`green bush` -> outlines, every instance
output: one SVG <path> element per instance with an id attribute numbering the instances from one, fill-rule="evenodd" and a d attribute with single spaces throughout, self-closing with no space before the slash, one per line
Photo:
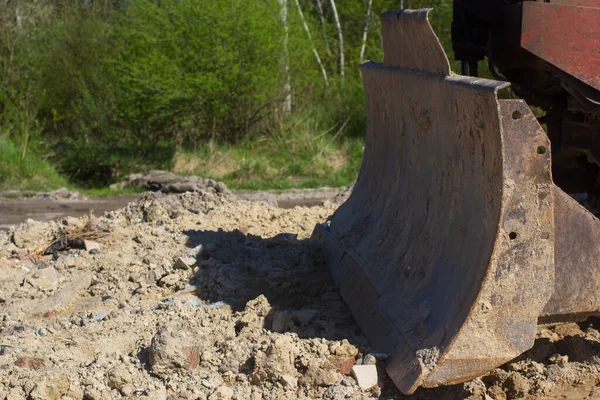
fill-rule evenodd
<path id="1" fill-rule="evenodd" d="M 282 81 L 280 62 L 281 56 L 280 30 L 276 0 L 232 0 L 228 2 L 204 0 L 164 0 L 159 3 L 147 0 L 133 0 L 129 5 L 127 12 L 115 29 L 115 35 L 120 49 L 118 58 L 112 61 L 114 69 L 119 71 L 119 107 L 130 129 L 151 138 L 171 138 L 179 144 L 197 146 L 209 139 L 236 141 L 263 127 L 279 100 L 278 90 Z"/>

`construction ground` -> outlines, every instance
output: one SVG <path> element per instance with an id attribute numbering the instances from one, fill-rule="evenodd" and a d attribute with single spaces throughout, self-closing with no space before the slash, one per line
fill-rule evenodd
<path id="1" fill-rule="evenodd" d="M 326 220 L 345 197 L 344 193 L 325 201 L 306 200 L 307 207 L 288 202 L 285 209 L 268 199 L 245 200 L 227 191 L 208 190 L 170 195 L 147 193 L 123 200 L 128 204 L 117 210 L 74 217 L 56 215 L 49 223 L 30 220 L 0 232 L 0 399 L 211 399 L 406 399 L 384 375 L 385 354 L 373 353 L 336 289 L 319 251 L 308 242 L 314 226 Z M 517 359 L 473 381 L 449 387 L 418 390 L 410 399 L 600 399 L 600 318 L 581 322 L 539 327 L 535 347 Z M 13 213 L 19 201 L 12 200 Z"/>

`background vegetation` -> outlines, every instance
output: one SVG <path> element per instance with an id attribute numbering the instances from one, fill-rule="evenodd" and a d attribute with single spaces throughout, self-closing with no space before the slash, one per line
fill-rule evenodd
<path id="1" fill-rule="evenodd" d="M 365 59 L 382 60 L 379 13 L 400 8 L 398 0 L 4 0 L 0 12 L 0 188 L 38 189 L 68 184 L 86 188 L 104 187 L 128 173 L 160 168 L 221 179 L 233 187 L 299 187 L 349 184 L 359 170 L 366 119 L 364 99 L 358 64 Z M 449 54 L 450 47 L 451 0 L 404 0 L 405 8 L 435 7 L 432 22 Z"/>

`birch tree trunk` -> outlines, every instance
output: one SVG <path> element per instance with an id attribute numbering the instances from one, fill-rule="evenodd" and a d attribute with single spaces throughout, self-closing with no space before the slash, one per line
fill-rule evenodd
<path id="1" fill-rule="evenodd" d="M 316 0 L 317 6 L 317 10 L 321 21 L 322 27 L 322 32 L 324 41 L 326 48 L 328 54 L 332 53 L 329 46 L 329 42 L 327 34 L 326 24 L 323 11 L 321 0 Z"/>
<path id="2" fill-rule="evenodd" d="M 360 52 L 360 56 L 359 58 L 361 62 L 363 61 L 364 57 L 364 53 L 366 48 L 366 44 L 368 35 L 368 30 L 370 18 L 372 4 L 372 0 L 368 0 L 368 5 L 367 12 L 365 20 L 365 24 L 363 33 L 362 44 Z"/>
<path id="3" fill-rule="evenodd" d="M 330 0 L 330 2 L 332 9 L 338 33 L 339 41 L 339 48 L 340 56 L 339 54 L 340 62 L 340 74 L 343 78 L 344 74 L 344 49 L 343 36 L 340 22 L 339 17 L 335 3 L 335 0 Z"/>
<path id="4" fill-rule="evenodd" d="M 297 9 L 305 30 L 309 39 L 309 41 L 318 64 L 321 70 L 326 86 L 330 86 L 329 85 L 327 74 L 317 50 L 314 46 L 311 33 L 309 27 L 306 22 L 300 5 L 299 0 L 295 0 L 295 2 Z"/>
<path id="5" fill-rule="evenodd" d="M 291 94 L 291 86 L 289 70 L 289 48 L 288 44 L 289 40 L 289 32 L 287 18 L 287 0 L 278 0 L 280 7 L 280 18 L 282 22 L 284 30 L 283 47 L 284 47 L 283 64 L 285 84 L 284 85 L 284 92 L 283 111 L 286 116 L 291 113 L 291 105 L 292 101 Z"/>
<path id="6" fill-rule="evenodd" d="M 16 1 L 15 12 L 15 16 L 16 24 L 18 29 L 21 29 L 22 25 L 22 20 L 19 5 L 19 0 Z"/>

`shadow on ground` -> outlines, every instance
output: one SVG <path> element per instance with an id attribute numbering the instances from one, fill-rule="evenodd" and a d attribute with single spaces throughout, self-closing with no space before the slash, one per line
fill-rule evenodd
<path id="1" fill-rule="evenodd" d="M 280 234 L 271 238 L 246 235 L 239 231 L 230 232 L 189 230 L 184 232 L 187 236 L 187 246 L 192 249 L 202 245 L 204 249 L 197 255 L 199 268 L 190 283 L 197 287 L 196 295 L 206 301 L 227 303 L 235 310 L 242 310 L 247 302 L 261 295 L 265 296 L 273 308 L 265 323 L 266 329 L 278 332 L 292 332 L 303 338 L 324 338 L 328 340 L 347 340 L 359 348 L 363 354 L 377 349 L 370 349 L 367 341 L 354 321 L 349 310 L 339 295 L 319 250 L 312 245 L 309 240 L 298 240 L 294 234 Z M 381 398 L 392 399 L 456 399 L 467 398 L 469 394 L 462 385 L 433 389 L 420 389 L 412 396 L 408 397 L 401 394 L 389 379 L 385 378 Z"/>
<path id="2" fill-rule="evenodd" d="M 212 302 L 222 301 L 228 304 L 235 310 L 242 310 L 247 302 L 261 295 L 266 297 L 273 308 L 265 323 L 266 329 L 278 332 L 293 332 L 302 338 L 324 338 L 330 340 L 346 340 L 358 347 L 363 354 L 373 351 L 355 323 L 349 310 L 339 295 L 319 250 L 307 240 L 298 240 L 294 234 L 280 234 L 269 239 L 237 232 L 189 230 L 185 232 L 189 249 L 202 245 L 202 251 L 197 255 L 199 268 L 191 280 L 197 289 L 197 296 L 204 300 Z M 556 354 L 567 355 L 570 361 L 584 362 L 600 356 L 600 338 L 590 338 L 582 332 L 593 325 L 600 326 L 600 319 L 594 318 L 582 323 L 565 325 L 555 339 L 539 338 L 532 349 L 501 368 L 510 372 L 512 362 L 531 360 L 547 365 L 552 364 L 551 357 Z M 392 399 L 479 399 L 486 389 L 474 396 L 467 385 L 461 384 L 442 388 L 420 389 L 412 396 L 404 396 L 398 392 L 389 378 L 385 378 L 381 398 Z M 482 378 L 483 383 L 497 384 L 497 376 L 493 372 Z"/>

